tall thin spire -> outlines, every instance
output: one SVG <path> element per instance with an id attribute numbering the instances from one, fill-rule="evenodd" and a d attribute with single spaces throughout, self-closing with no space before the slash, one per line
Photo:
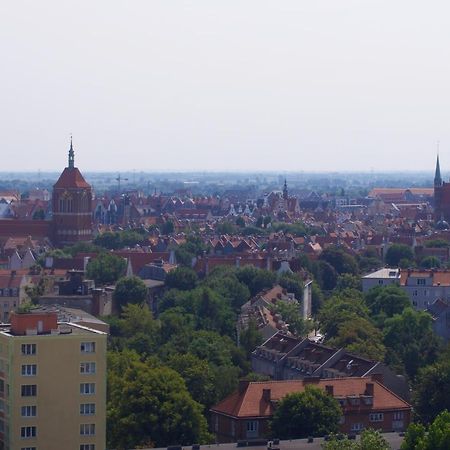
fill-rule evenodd
<path id="1" fill-rule="evenodd" d="M 437 154 L 436 165 L 434 181 L 434 185 L 435 187 L 439 187 L 442 186 L 442 180 L 440 170 L 439 151 L 439 140 L 437 143 Z"/>
<path id="2" fill-rule="evenodd" d="M 73 169 L 74 167 L 74 153 L 72 140 L 72 136 L 71 134 L 70 141 L 70 146 L 68 160 L 68 168 Z"/>
<path id="3" fill-rule="evenodd" d="M 286 201 L 288 199 L 288 195 L 287 180 L 285 179 L 283 190 L 283 197 Z"/>

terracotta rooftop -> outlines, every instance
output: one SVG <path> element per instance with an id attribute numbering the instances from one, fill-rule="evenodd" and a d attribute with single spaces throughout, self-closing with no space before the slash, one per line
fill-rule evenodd
<path id="1" fill-rule="evenodd" d="M 89 188 L 91 187 L 85 180 L 78 168 L 74 167 L 75 168 L 70 168 L 66 167 L 60 176 L 57 182 L 55 183 L 54 188 Z"/>
<path id="2" fill-rule="evenodd" d="M 333 386 L 333 393 L 334 397 L 344 397 L 365 395 L 367 383 L 373 383 L 374 393 L 372 410 L 407 409 L 411 409 L 410 405 L 377 381 L 370 377 L 364 378 L 352 378 L 347 378 L 325 379 L 316 381 L 300 380 L 256 382 L 251 382 L 245 387 L 229 396 L 221 402 L 214 406 L 211 410 L 225 415 L 237 417 L 271 417 L 274 411 L 274 403 L 280 400 L 288 394 L 295 392 L 304 392 L 306 384 L 313 385 L 324 390 L 326 386 Z M 263 391 L 267 392 L 268 389 L 270 392 L 270 399 L 263 395 Z"/>

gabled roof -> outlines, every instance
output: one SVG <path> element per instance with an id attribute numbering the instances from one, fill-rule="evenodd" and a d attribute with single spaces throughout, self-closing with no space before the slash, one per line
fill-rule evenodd
<path id="1" fill-rule="evenodd" d="M 70 168 L 66 167 L 53 187 L 56 188 L 89 188 L 91 187 L 85 180 L 78 168 L 74 167 L 75 168 Z"/>
<path id="2" fill-rule="evenodd" d="M 295 392 L 302 392 L 308 384 L 325 390 L 326 386 L 333 386 L 333 397 L 361 396 L 366 394 L 367 383 L 373 383 L 373 404 L 369 410 L 410 409 L 410 405 L 377 381 L 372 378 L 349 378 L 326 379 L 313 381 L 303 380 L 272 381 L 262 382 L 251 382 L 216 405 L 212 407 L 211 411 L 238 418 L 249 417 L 270 417 L 273 413 L 275 404 L 288 394 Z M 264 391 L 270 392 L 270 399 L 264 395 Z"/>

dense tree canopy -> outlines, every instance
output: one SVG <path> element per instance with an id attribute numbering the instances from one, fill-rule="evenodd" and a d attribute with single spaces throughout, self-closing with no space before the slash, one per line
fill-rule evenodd
<path id="1" fill-rule="evenodd" d="M 432 327 L 432 318 L 428 313 L 421 311 L 416 311 L 409 307 L 400 314 L 395 314 L 392 318 L 388 318 L 385 322 L 384 329 L 384 343 L 387 349 L 386 361 L 392 366 L 401 370 L 403 369 L 409 377 L 414 378 L 419 368 L 435 362 L 440 352 L 441 346 L 441 342 L 434 333 Z"/>
<path id="2" fill-rule="evenodd" d="M 441 359 L 436 363 L 422 368 L 419 372 L 414 385 L 413 396 L 415 411 L 422 422 L 427 424 L 433 421 L 440 412 L 446 410 L 450 410 L 450 367 L 449 352 L 447 351 Z"/>
<path id="3" fill-rule="evenodd" d="M 370 310 L 371 315 L 377 324 L 382 325 L 385 319 L 391 317 L 395 314 L 401 314 L 405 308 L 409 307 L 411 304 L 409 297 L 404 290 L 395 284 L 387 286 L 378 286 L 371 289 L 365 294 L 364 299 L 366 304 Z"/>
<path id="4" fill-rule="evenodd" d="M 154 367 L 148 362 L 141 362 L 137 354 L 128 351 L 120 353 L 110 353 L 108 363 L 109 368 L 108 385 L 108 430 L 107 434 L 109 447 L 123 450 L 140 446 L 154 446 L 161 447 L 173 444 L 188 445 L 194 443 L 206 443 L 212 438 L 207 431 L 207 423 L 202 413 L 202 406 L 193 400 L 181 376 L 173 370 L 167 367 Z"/>
<path id="5" fill-rule="evenodd" d="M 359 440 L 351 440 L 346 437 L 343 440 L 341 435 L 333 435 L 329 441 L 324 442 L 323 446 L 323 450 L 391 450 L 391 446 L 389 444 L 384 438 L 380 432 L 371 429 L 367 429 L 362 432 Z"/>
<path id="6" fill-rule="evenodd" d="M 188 267 L 182 267 L 182 266 L 170 271 L 166 276 L 165 285 L 170 289 L 175 288 L 181 290 L 189 290 L 194 289 L 197 283 L 198 279 L 196 272 L 192 269 Z"/>
<path id="7" fill-rule="evenodd" d="M 108 253 L 100 253 L 97 257 L 90 260 L 87 266 L 87 277 L 94 280 L 96 284 L 111 284 L 116 282 L 125 272 L 126 266 L 126 262 L 124 258 Z"/>
<path id="8" fill-rule="evenodd" d="M 341 248 L 337 246 L 330 246 L 325 249 L 320 256 L 320 259 L 328 263 L 335 269 L 338 274 L 342 274 L 346 273 L 354 275 L 358 274 L 358 265 L 356 259 L 351 255 L 347 253 Z"/>
<path id="9" fill-rule="evenodd" d="M 310 436 L 321 436 L 338 431 L 339 418 L 342 414 L 341 408 L 336 399 L 329 395 L 319 388 L 307 385 L 305 391 L 286 395 L 280 402 L 274 413 L 271 427 L 273 435 L 283 439 L 287 439 L 304 438 Z"/>
<path id="10" fill-rule="evenodd" d="M 450 413 L 447 411 L 442 411 L 434 420 L 427 430 L 422 424 L 411 424 L 408 428 L 400 450 L 446 450 L 450 449 Z"/>
<path id="11" fill-rule="evenodd" d="M 238 269 L 236 272 L 236 276 L 238 280 L 246 285 L 250 291 L 251 296 L 254 296 L 260 292 L 264 289 L 273 287 L 276 281 L 276 276 L 274 273 L 264 269 L 259 269 L 253 266 L 249 265 Z"/>
<path id="12" fill-rule="evenodd" d="M 121 307 L 125 306 L 129 303 L 142 304 L 146 301 L 147 297 L 147 289 L 142 279 L 135 276 L 130 277 L 123 277 L 119 279 L 116 285 L 114 293 L 114 298 Z"/>
<path id="13" fill-rule="evenodd" d="M 401 260 L 412 261 L 414 257 L 411 247 L 407 245 L 403 244 L 392 244 L 388 249 L 385 256 L 385 260 L 387 264 L 393 267 L 399 266 Z"/>

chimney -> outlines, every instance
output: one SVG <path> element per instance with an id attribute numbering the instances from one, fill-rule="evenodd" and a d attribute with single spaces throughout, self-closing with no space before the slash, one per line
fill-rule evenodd
<path id="1" fill-rule="evenodd" d="M 249 381 L 247 380 L 240 380 L 239 382 L 239 386 L 238 388 L 239 394 L 243 394 L 247 389 L 249 385 Z"/>
<path id="2" fill-rule="evenodd" d="M 334 394 L 334 386 L 332 385 L 326 385 L 325 388 L 326 393 L 330 396 L 333 396 Z"/>
<path id="3" fill-rule="evenodd" d="M 266 402 L 270 402 L 271 400 L 271 389 L 267 388 L 264 388 L 262 393 L 262 397 Z"/>
<path id="4" fill-rule="evenodd" d="M 373 398 L 374 392 L 374 384 L 372 383 L 366 383 L 365 395 L 372 396 Z"/>

